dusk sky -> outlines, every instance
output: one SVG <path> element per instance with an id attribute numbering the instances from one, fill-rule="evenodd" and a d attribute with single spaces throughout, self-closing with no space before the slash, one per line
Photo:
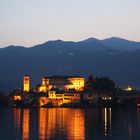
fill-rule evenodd
<path id="1" fill-rule="evenodd" d="M 93 37 L 101 39 L 108 38 L 114 36 L 121 37 L 127 39 L 136 41 L 140 41 L 140 0 L 0 0 L 0 47 L 4 47 L 10 45 L 20 45 L 29 47 L 37 44 L 45 42 L 49 40 L 54 40 L 58 39 L 67 40 L 77 41 L 87 39 L 85 38 Z"/>

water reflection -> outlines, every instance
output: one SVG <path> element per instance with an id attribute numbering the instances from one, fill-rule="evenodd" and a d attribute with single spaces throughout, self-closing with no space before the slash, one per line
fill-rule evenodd
<path id="1" fill-rule="evenodd" d="M 23 140 L 28 140 L 29 138 L 29 110 L 28 109 L 24 109 L 23 112 L 23 125 L 22 123 L 23 133 L 22 131 L 23 135 Z"/>
<path id="2" fill-rule="evenodd" d="M 39 111 L 39 133 L 40 139 L 44 140 L 47 136 L 47 131 L 48 133 L 47 129 L 46 125 L 47 127 L 47 112 L 43 109 L 41 108 Z"/>
<path id="3" fill-rule="evenodd" d="M 21 110 L 19 109 L 14 109 L 14 126 L 19 128 L 20 127 L 21 117 Z"/>
<path id="4" fill-rule="evenodd" d="M 139 132 L 140 126 L 140 109 L 130 109 L 126 110 L 124 109 L 120 109 L 116 110 L 111 108 L 93 109 L 81 109 L 59 108 L 52 108 L 44 109 L 46 108 L 34 109 L 15 109 L 17 108 L 13 109 L 13 124 L 14 132 L 12 131 L 6 132 L 8 133 L 13 132 L 12 134 L 14 139 L 31 140 L 45 140 L 56 139 L 71 140 L 76 139 L 74 140 L 80 139 L 78 140 L 87 139 L 94 139 L 98 140 L 106 138 L 112 140 L 116 139 L 133 140 L 131 139 L 137 140 L 140 136 Z M 0 134 L 0 139 L 6 139 L 6 135 L 2 137 Z M 1 126 L 0 127 L 0 131 L 3 130 Z M 5 118 L 1 117 L 0 121 Z M 11 125 L 12 127 L 12 122 Z"/>
<path id="5" fill-rule="evenodd" d="M 104 108 L 103 110 L 102 108 L 103 116 L 103 122 L 104 132 L 105 137 L 106 136 L 110 135 L 111 136 L 112 122 L 112 109 L 110 108 Z"/>
<path id="6" fill-rule="evenodd" d="M 70 109 L 66 109 L 54 108 L 52 109 L 40 109 L 39 112 L 39 139 L 43 140 L 46 139 L 52 139 L 59 138 L 60 136 L 66 139 L 84 139 L 84 115 L 81 110 Z"/>

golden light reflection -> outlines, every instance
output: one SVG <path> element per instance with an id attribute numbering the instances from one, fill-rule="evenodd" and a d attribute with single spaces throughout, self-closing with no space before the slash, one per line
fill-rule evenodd
<path id="1" fill-rule="evenodd" d="M 84 124 L 85 126 L 84 116 L 83 112 L 79 109 L 80 110 L 70 110 L 73 111 L 67 114 L 71 114 L 70 120 L 66 120 L 68 121 L 67 130 L 68 128 L 67 132 L 68 130 L 67 134 L 68 132 L 68 137 L 70 140 L 73 139 L 84 139 L 85 137 L 85 129 Z M 67 117 L 69 118 L 68 115 Z"/>
<path id="2" fill-rule="evenodd" d="M 24 109 L 23 112 L 23 131 L 22 129 L 23 133 L 22 132 L 23 135 L 22 139 L 24 140 L 28 140 L 29 138 L 29 109 Z"/>
<path id="3" fill-rule="evenodd" d="M 84 139 L 85 135 L 84 118 L 84 113 L 82 110 L 78 109 L 78 110 L 73 109 L 59 108 L 51 108 L 47 109 L 45 108 L 41 108 L 39 112 L 39 138 L 40 140 L 49 139 L 53 139 L 55 135 L 55 133 L 57 133 L 61 135 L 64 133 L 65 136 L 66 134 L 67 139 Z"/>
<path id="4" fill-rule="evenodd" d="M 40 108 L 39 111 L 39 139 L 42 140 L 47 139 L 51 139 L 53 137 L 55 128 L 56 120 L 56 116 L 57 118 L 56 113 L 56 109 L 54 108 L 48 108 L 50 109 L 44 108 Z"/>
<path id="5" fill-rule="evenodd" d="M 103 119 L 104 133 L 105 136 L 111 135 L 112 127 L 112 109 L 110 108 L 104 108 L 103 111 Z"/>
<path id="6" fill-rule="evenodd" d="M 44 140 L 46 138 L 47 132 L 47 126 L 46 128 L 47 124 L 47 114 L 46 116 L 47 113 L 45 109 L 44 108 L 40 108 L 39 111 L 39 134 L 40 140 Z"/>
<path id="7" fill-rule="evenodd" d="M 104 111 L 104 127 L 105 137 L 107 134 L 107 108 L 105 108 Z"/>
<path id="8" fill-rule="evenodd" d="M 109 108 L 109 121 L 110 129 L 110 133 L 111 135 L 112 127 L 112 110 L 113 109 Z"/>
<path id="9" fill-rule="evenodd" d="M 21 109 L 15 108 L 14 108 L 13 112 L 14 110 L 14 126 L 16 127 L 20 127 L 21 117 Z"/>

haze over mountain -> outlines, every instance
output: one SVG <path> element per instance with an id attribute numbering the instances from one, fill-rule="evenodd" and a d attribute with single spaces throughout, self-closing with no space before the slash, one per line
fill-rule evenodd
<path id="1" fill-rule="evenodd" d="M 42 76 L 59 75 L 76 75 L 87 76 L 92 73 L 95 76 L 109 76 L 118 83 L 116 84 L 123 85 L 131 84 L 134 85 L 140 85 L 140 64 L 139 66 L 140 58 L 140 42 L 136 42 L 114 37 L 106 39 L 101 40 L 94 38 L 90 38 L 83 41 L 76 42 L 68 41 L 57 40 L 53 41 L 49 41 L 35 46 L 30 48 L 27 48 L 19 46 L 9 46 L 5 48 L 0 48 L 0 90 L 7 91 L 11 90 L 15 88 L 20 88 L 22 85 L 22 77 L 26 74 L 30 75 L 31 79 L 32 87 L 41 82 Z"/>

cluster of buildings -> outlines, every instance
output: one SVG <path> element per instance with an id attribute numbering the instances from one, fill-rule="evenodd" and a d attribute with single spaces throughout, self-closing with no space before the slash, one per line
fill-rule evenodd
<path id="1" fill-rule="evenodd" d="M 79 91 L 77 92 L 83 91 L 85 84 L 85 79 L 83 77 L 77 76 L 53 76 L 49 77 L 44 77 L 43 76 L 41 85 L 39 85 L 37 86 L 37 90 L 39 93 L 42 92 L 47 92 L 51 90 L 53 88 L 61 90 L 66 92 L 67 91 L 74 90 Z M 23 91 L 25 92 L 29 92 L 30 90 L 30 77 L 27 75 L 25 75 L 23 79 Z"/>
<path id="2" fill-rule="evenodd" d="M 83 94 L 81 93 L 84 91 L 85 85 L 85 78 L 80 76 L 59 76 L 43 77 L 42 80 L 41 84 L 36 87 L 33 91 L 31 91 L 30 86 L 30 77 L 27 75 L 26 74 L 23 78 L 23 90 L 21 95 L 21 92 L 14 93 L 13 100 L 16 101 L 21 101 L 29 99 L 29 101 L 32 101 L 30 100 L 35 98 L 32 96 L 32 99 L 31 96 L 29 95 L 36 95 L 37 96 L 34 96 L 38 98 L 39 106 L 43 106 L 51 103 L 52 104 L 55 106 L 59 106 L 64 104 L 73 103 L 80 103 Z M 85 96 L 86 94 L 84 96 L 84 98 L 86 97 L 89 99 L 93 98 L 92 97 L 90 93 L 90 96 Z"/>
<path id="3" fill-rule="evenodd" d="M 84 104 L 84 106 L 94 105 L 95 106 L 115 104 L 113 103 L 116 102 L 120 104 L 123 104 L 127 99 L 130 103 L 130 100 L 134 100 L 135 104 L 137 102 L 139 98 L 139 94 L 135 93 L 133 93 L 131 87 L 128 87 L 124 92 L 115 90 L 116 91 L 109 91 L 105 92 L 101 91 L 94 91 L 96 90 L 90 88 L 86 88 L 85 82 L 85 78 L 80 76 L 59 76 L 43 77 L 42 80 L 41 84 L 37 85 L 33 90 L 30 87 L 30 77 L 26 74 L 23 78 L 23 89 L 14 92 L 11 97 L 13 106 L 24 105 L 22 106 L 29 105 L 40 107 L 51 106 L 49 107 L 56 106 L 80 106 Z"/>

